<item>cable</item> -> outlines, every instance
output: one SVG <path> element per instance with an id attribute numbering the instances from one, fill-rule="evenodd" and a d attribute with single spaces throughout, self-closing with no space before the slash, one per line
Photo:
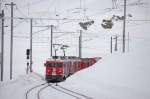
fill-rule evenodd
<path id="1" fill-rule="evenodd" d="M 39 0 L 37 1 L 38 0 L 35 1 L 30 3 L 22 6 L 20 6 L 20 8 L 24 8 L 30 6 L 38 4 L 44 1 L 45 0 Z"/>
<path id="2" fill-rule="evenodd" d="M 23 16 L 27 18 L 29 17 L 27 16 L 19 9 L 17 5 L 16 6 L 16 10 Z"/>
<path id="3" fill-rule="evenodd" d="M 50 27 L 49 27 L 45 29 L 44 29 L 34 32 L 33 31 L 33 35 L 37 34 L 37 33 L 46 31 L 50 29 Z"/>
<path id="4" fill-rule="evenodd" d="M 50 9 L 53 5 L 55 1 L 56 3 L 56 0 L 52 0 L 52 1 L 48 3 L 52 5 L 49 5 L 48 10 L 46 11 L 50 11 Z"/>
<path id="5" fill-rule="evenodd" d="M 13 27 L 15 28 L 24 22 L 24 20 L 22 20 L 22 21 L 18 23 L 14 26 Z"/>
<path id="6" fill-rule="evenodd" d="M 83 19 L 83 21 L 88 19 L 80 18 L 76 18 L 78 19 L 72 18 L 68 19 L 70 18 L 58 18 L 60 19 L 56 18 L 45 18 L 47 17 L 43 18 L 45 17 L 41 18 L 29 17 L 28 18 L 20 17 L 15 17 L 12 19 L 19 20 L 31 20 L 29 19 L 38 20 L 51 20 L 55 21 L 60 20 L 64 21 L 67 20 L 78 21 L 82 21 Z M 4 17 L 4 19 L 11 19 L 11 17 Z"/>

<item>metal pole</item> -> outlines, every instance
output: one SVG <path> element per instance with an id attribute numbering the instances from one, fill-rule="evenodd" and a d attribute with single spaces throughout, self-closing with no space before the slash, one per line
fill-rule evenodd
<path id="1" fill-rule="evenodd" d="M 64 58 L 66 56 L 65 53 L 65 48 L 63 51 L 64 53 Z"/>
<path id="2" fill-rule="evenodd" d="M 52 57 L 53 56 L 52 51 L 53 53 L 53 25 L 51 25 L 51 44 L 50 42 L 51 46 L 51 51 L 50 56 Z"/>
<path id="3" fill-rule="evenodd" d="M 13 61 L 13 8 L 14 4 L 15 3 L 11 2 L 11 34 L 10 47 L 10 80 L 12 79 L 12 75 L 13 69 L 12 71 Z"/>
<path id="4" fill-rule="evenodd" d="M 128 53 L 130 49 L 129 41 L 130 37 L 129 39 L 129 31 L 128 34 Z"/>
<path id="5" fill-rule="evenodd" d="M 12 1 L 11 4 L 4 4 L 6 5 L 10 5 L 11 7 L 11 31 L 10 44 L 10 81 L 12 78 L 12 73 L 13 59 L 13 6 L 15 5 Z"/>
<path id="6" fill-rule="evenodd" d="M 30 19 L 30 72 L 34 71 L 32 69 L 32 34 L 33 30 L 32 32 L 33 19 Z"/>
<path id="7" fill-rule="evenodd" d="M 0 26 L 2 26 L 2 31 L 0 32 L 2 32 L 1 37 L 1 81 L 3 81 L 3 70 L 4 70 L 3 66 L 3 62 L 4 50 L 4 10 L 2 10 L 2 17 L 1 15 L 2 21 L 2 25 L 1 24 Z"/>
<path id="8" fill-rule="evenodd" d="M 82 30 L 80 30 L 79 41 L 79 58 L 82 58 Z"/>
<path id="9" fill-rule="evenodd" d="M 117 40 L 118 38 L 116 34 L 115 41 L 115 51 L 119 50 L 118 49 L 117 46 Z"/>
<path id="10" fill-rule="evenodd" d="M 124 0 L 124 15 L 123 28 L 123 54 L 125 51 L 125 35 L 126 23 L 126 0 Z"/>
<path id="11" fill-rule="evenodd" d="M 0 64 L 1 66 L 0 66 L 0 78 L 2 82 L 2 74 L 1 73 L 2 73 L 2 65 L 1 65 L 1 60 L 2 58 L 0 58 Z M 2 19 L 2 13 L 0 13 L 0 27 L 2 27 L 2 24 L 1 23 L 2 23 L 2 20 L 1 19 Z M 1 12 L 1 8 L 3 8 L 1 6 L 2 1 L 0 0 L 0 12 Z M 1 37 L 2 37 L 2 33 L 0 32 Z M 0 28 L 0 31 L 1 31 L 1 28 Z M 1 52 L 0 52 L 0 55 L 1 55 Z M 2 38 L 1 39 L 2 40 Z M 1 47 L 1 48 L 3 48 Z M 2 46 L 2 45 L 1 46 Z M 1 56 L 0 56 L 1 57 Z"/>
<path id="12" fill-rule="evenodd" d="M 56 57 L 56 49 L 55 51 L 55 59 Z"/>

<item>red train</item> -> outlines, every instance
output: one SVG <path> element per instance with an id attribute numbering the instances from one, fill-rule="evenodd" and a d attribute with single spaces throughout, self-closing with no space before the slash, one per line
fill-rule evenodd
<path id="1" fill-rule="evenodd" d="M 48 59 L 44 65 L 45 65 L 46 69 L 46 78 L 45 78 L 47 82 L 60 82 L 66 80 L 66 78 L 78 71 L 79 71 L 92 65 L 97 62 L 100 58 L 83 58 L 71 57 L 71 56 L 66 58 L 62 57 L 56 58 L 57 57 L 50 59 Z"/>

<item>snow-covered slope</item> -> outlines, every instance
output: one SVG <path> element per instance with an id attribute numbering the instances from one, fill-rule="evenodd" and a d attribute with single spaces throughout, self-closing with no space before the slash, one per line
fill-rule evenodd
<path id="1" fill-rule="evenodd" d="M 67 79 L 65 83 L 62 83 L 62 85 L 66 86 L 66 87 L 80 91 L 86 93 L 96 99 L 102 98 L 100 99 L 149 99 L 150 97 L 150 48 L 149 43 L 150 45 L 150 36 L 149 31 L 147 27 L 150 26 L 150 24 L 144 24 L 143 27 L 139 26 L 136 27 L 136 29 L 134 28 L 136 32 L 131 34 L 132 35 L 130 39 L 130 49 L 128 53 L 128 51 L 124 54 L 116 52 L 115 52 L 104 57 L 97 63 L 93 66 L 89 68 L 79 72 L 76 74 Z"/>
<path id="2" fill-rule="evenodd" d="M 11 99 L 9 98 L 14 99 L 25 99 L 25 94 L 27 91 L 29 89 L 34 86 L 39 84 L 44 83 L 43 79 L 38 75 L 35 73 L 28 75 L 23 75 L 18 77 L 17 79 L 13 79 L 12 81 L 6 82 L 1 82 L 0 85 L 0 95 L 1 99 Z M 33 96 L 34 98 L 34 95 Z"/>
<path id="3" fill-rule="evenodd" d="M 149 99 L 150 97 L 150 72 L 150 66 L 149 68 L 150 60 L 149 62 L 150 56 L 149 47 L 145 47 L 144 46 L 145 50 L 140 50 L 140 49 L 136 52 L 126 54 L 122 55 L 118 54 L 114 56 L 105 57 L 94 66 L 93 66 L 76 74 L 69 78 L 67 80 L 63 85 L 67 87 L 72 89 L 81 90 L 94 97 L 97 99 L 100 98 L 105 99 Z"/>

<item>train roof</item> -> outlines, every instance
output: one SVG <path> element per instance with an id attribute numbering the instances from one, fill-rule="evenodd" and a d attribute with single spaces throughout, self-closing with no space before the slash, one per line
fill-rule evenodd
<path id="1" fill-rule="evenodd" d="M 81 60 L 81 59 L 75 56 L 64 56 L 66 57 L 62 56 L 54 56 L 52 57 L 47 59 L 47 61 L 55 61 L 53 60 L 58 61 L 68 61 L 73 60 L 78 61 L 76 60 Z"/>
<path id="2" fill-rule="evenodd" d="M 81 58 L 74 56 L 64 56 L 66 57 L 62 56 L 54 56 L 52 57 L 47 59 L 46 61 L 58 61 L 62 62 L 66 61 L 64 62 L 71 61 L 76 61 L 85 60 L 92 59 L 90 58 Z M 100 57 L 94 57 L 97 61 L 102 58 Z"/>

